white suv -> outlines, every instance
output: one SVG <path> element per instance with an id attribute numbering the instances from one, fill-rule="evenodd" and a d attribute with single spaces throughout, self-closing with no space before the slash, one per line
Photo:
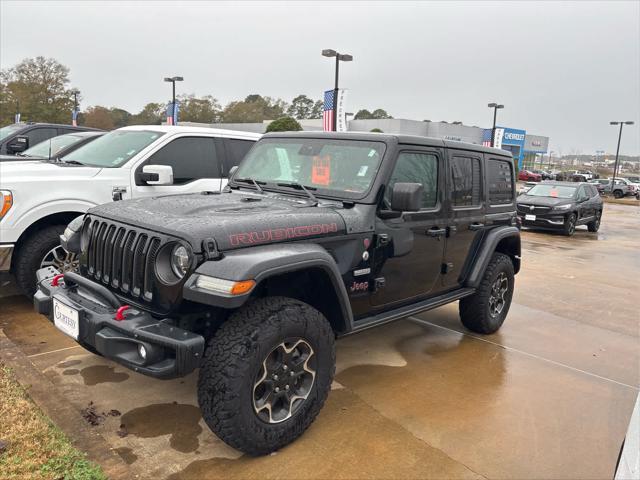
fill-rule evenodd
<path id="1" fill-rule="evenodd" d="M 53 265 L 65 271 L 76 267 L 77 259 L 60 247 L 58 237 L 70 221 L 90 208 L 110 201 L 140 197 L 220 190 L 225 184 L 230 169 L 238 163 L 261 135 L 253 133 L 193 127 L 167 126 L 130 126 L 113 131 L 71 153 L 58 161 L 6 162 L 0 163 L 0 272 L 12 271 L 22 291 L 29 296 L 35 289 L 35 271 L 44 266 Z"/>

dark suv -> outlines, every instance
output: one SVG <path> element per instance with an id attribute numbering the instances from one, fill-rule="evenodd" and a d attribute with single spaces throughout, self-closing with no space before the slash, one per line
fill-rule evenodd
<path id="1" fill-rule="evenodd" d="M 100 131 L 102 130 L 86 127 L 76 127 L 69 125 L 42 123 L 35 123 L 30 122 L 13 124 L 0 128 L 0 155 L 13 155 L 22 152 L 35 145 L 51 138 L 70 133 L 86 131 Z"/>
<path id="2" fill-rule="evenodd" d="M 559 230 L 568 236 L 574 235 L 577 225 L 587 225 L 589 232 L 597 232 L 600 226 L 603 209 L 603 202 L 595 185 L 588 183 L 558 182 L 544 182 L 533 187 L 517 198 L 517 208 L 522 226 Z"/>
<path id="3" fill-rule="evenodd" d="M 225 191 L 117 202 L 96 207 L 70 224 L 61 238 L 66 249 L 80 254 L 80 273 L 61 273 L 52 267 L 39 270 L 35 308 L 84 347 L 143 374 L 161 378 L 184 376 L 199 367 L 198 398 L 205 422 L 226 443 L 251 455 L 265 454 L 285 446 L 304 432 L 317 415 L 329 393 L 335 369 L 335 338 L 457 301 L 463 325 L 476 333 L 490 334 L 500 329 L 511 304 L 515 274 L 520 270 L 520 233 L 517 225 L 513 160 L 507 151 L 420 137 L 373 134 L 297 133 L 267 135 L 257 142 L 234 173 Z"/>

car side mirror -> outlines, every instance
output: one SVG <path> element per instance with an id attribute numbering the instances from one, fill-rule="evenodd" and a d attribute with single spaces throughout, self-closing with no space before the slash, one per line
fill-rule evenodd
<path id="1" fill-rule="evenodd" d="M 228 178 L 230 178 L 234 175 L 238 168 L 237 164 L 236 166 L 232 166 L 228 173 Z"/>
<path id="2" fill-rule="evenodd" d="M 394 185 L 392 192 L 391 205 L 391 211 L 408 212 L 420 211 L 424 190 L 424 186 L 419 183 L 405 183 L 399 182 Z"/>
<path id="3" fill-rule="evenodd" d="M 24 151 L 29 148 L 29 138 L 25 136 L 17 136 L 7 145 L 7 149 L 14 153 L 20 153 Z"/>
<path id="4" fill-rule="evenodd" d="M 161 165 L 144 165 L 142 171 L 142 173 L 139 178 L 148 185 L 158 186 L 169 185 L 173 185 L 173 171 L 171 166 Z"/>

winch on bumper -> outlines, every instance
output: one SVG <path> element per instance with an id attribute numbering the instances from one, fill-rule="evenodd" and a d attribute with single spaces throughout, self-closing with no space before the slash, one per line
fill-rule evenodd
<path id="1" fill-rule="evenodd" d="M 159 378 L 174 378 L 188 374 L 200 365 L 205 345 L 204 337 L 172 325 L 169 319 L 158 320 L 146 312 L 124 306 L 108 289 L 77 274 L 69 272 L 62 274 L 52 266 L 37 271 L 37 290 L 34 296 L 34 307 L 37 312 L 47 316 L 52 323 L 56 324 L 54 315 L 61 315 L 61 309 L 77 312 L 77 318 L 69 319 L 66 329 L 57 327 L 75 339 L 78 343 L 137 372 Z M 59 309 L 54 313 L 54 298 Z"/>

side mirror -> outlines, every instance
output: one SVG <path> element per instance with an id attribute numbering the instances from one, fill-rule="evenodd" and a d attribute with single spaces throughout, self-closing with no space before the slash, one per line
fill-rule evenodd
<path id="1" fill-rule="evenodd" d="M 142 171 L 142 173 L 139 178 L 148 185 L 158 186 L 169 185 L 173 185 L 173 171 L 171 166 L 161 165 L 144 165 Z"/>
<path id="2" fill-rule="evenodd" d="M 399 182 L 394 185 L 392 193 L 391 204 L 391 211 L 410 212 L 420 211 L 422 200 L 424 189 L 424 185 L 417 183 L 403 183 Z"/>
<path id="3" fill-rule="evenodd" d="M 20 153 L 24 151 L 29 148 L 29 138 L 25 136 L 17 136 L 7 145 L 7 149 L 14 153 Z"/>
<path id="4" fill-rule="evenodd" d="M 238 166 L 232 166 L 228 173 L 228 178 L 230 178 L 234 175 L 238 168 Z"/>

